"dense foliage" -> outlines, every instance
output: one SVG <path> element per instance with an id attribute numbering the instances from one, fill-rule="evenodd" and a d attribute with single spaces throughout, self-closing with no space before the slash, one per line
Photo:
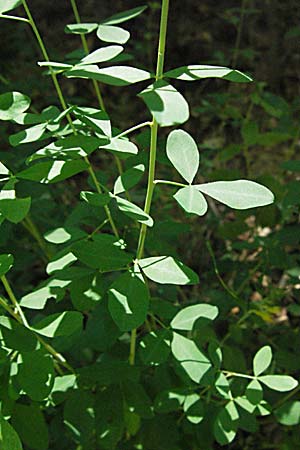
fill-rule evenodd
<path id="1" fill-rule="evenodd" d="M 191 450 L 268 448 L 290 450 L 299 448 L 300 402 L 297 398 L 300 363 L 299 336 L 299 183 L 297 176 L 300 166 L 294 155 L 299 141 L 298 105 L 270 92 L 267 85 L 253 80 L 249 73 L 235 68 L 252 57 L 239 49 L 243 20 L 254 12 L 245 2 L 225 18 L 237 26 L 237 42 L 229 65 L 220 52 L 212 63 L 172 64 L 172 52 L 165 55 L 169 13 L 168 0 L 119 12 L 107 18 L 82 21 L 75 0 L 69 0 L 75 19 L 65 27 L 66 38 L 78 38 L 76 49 L 55 60 L 49 53 L 30 0 L 0 0 L 0 21 L 31 29 L 40 52 L 39 71 L 45 76 L 38 89 L 54 87 L 55 94 L 44 91 L 51 105 L 34 92 L 28 79 L 21 93 L 15 89 L 4 71 L 1 75 L 0 114 L 3 142 L 0 167 L 1 180 L 0 203 L 1 238 L 0 271 L 1 283 L 0 314 L 0 448 L 4 450 L 101 450 Z M 127 25 L 148 15 L 159 30 L 157 62 L 138 64 L 133 55 L 141 52 L 143 42 L 133 44 L 131 55 L 124 50 L 130 37 Z M 281 145 L 285 150 L 284 160 L 278 162 L 273 154 Z M 201 136 L 188 121 L 201 120 Z M 63 90 L 71 85 L 77 88 L 66 97 Z M 192 94 L 200 92 L 202 98 L 196 105 Z M 139 105 L 132 115 L 134 101 Z"/>

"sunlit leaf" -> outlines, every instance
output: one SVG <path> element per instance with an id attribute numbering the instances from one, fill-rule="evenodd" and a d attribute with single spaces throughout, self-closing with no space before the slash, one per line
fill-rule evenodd
<path id="1" fill-rule="evenodd" d="M 142 276 L 134 271 L 130 271 L 120 276 L 112 285 L 109 291 L 109 300 L 108 307 L 113 319 L 121 331 L 128 331 L 139 326 L 144 322 L 148 312 L 149 296 L 148 290 Z"/>
<path id="2" fill-rule="evenodd" d="M 188 133 L 183 130 L 173 130 L 169 135 L 167 141 L 166 151 L 168 158 L 176 169 L 185 180 L 190 184 L 192 183 L 195 176 L 198 170 L 199 164 L 199 154 L 196 142 L 194 140 Z"/>
<path id="3" fill-rule="evenodd" d="M 98 25 L 97 23 L 79 23 L 74 24 L 70 24 L 66 25 L 65 30 L 66 33 L 79 34 L 88 34 L 97 29 Z"/>
<path id="4" fill-rule="evenodd" d="M 197 284 L 199 281 L 197 274 L 190 269 L 182 263 L 169 256 L 159 256 L 157 257 L 152 257 L 146 258 L 139 260 L 139 264 L 147 278 L 158 283 L 165 284 L 175 284 L 182 285 L 193 284 Z"/>
<path id="5" fill-rule="evenodd" d="M 165 73 L 164 76 L 167 77 L 174 78 L 185 81 L 192 81 L 204 78 L 221 78 L 229 81 L 238 82 L 249 82 L 253 80 L 247 75 L 237 70 L 234 70 L 226 67 L 203 65 L 190 65 L 174 69 Z"/>
<path id="6" fill-rule="evenodd" d="M 189 106 L 185 99 L 174 87 L 164 80 L 160 80 L 149 86 L 138 95 L 143 99 L 151 113 L 160 126 L 172 126 L 177 124 L 181 124 L 187 121 L 189 117 Z"/>
<path id="7" fill-rule="evenodd" d="M 113 45 L 111 46 L 103 47 L 94 51 L 88 55 L 83 58 L 80 62 L 80 63 L 85 64 L 97 64 L 103 62 L 108 61 L 112 59 L 118 55 L 123 51 L 123 46 Z"/>
<path id="8" fill-rule="evenodd" d="M 268 205 L 274 202 L 274 196 L 269 189 L 255 182 L 246 180 L 237 180 L 233 181 L 220 181 L 195 185 L 202 193 L 206 194 L 232 208 L 237 209 L 245 209 Z"/>
<path id="9" fill-rule="evenodd" d="M 0 120 L 13 120 L 15 116 L 19 115 L 25 111 L 29 108 L 31 102 L 30 98 L 25 95 L 18 92 L 8 92 L 0 95 Z"/>
<path id="10" fill-rule="evenodd" d="M 253 372 L 255 376 L 258 376 L 266 370 L 270 365 L 272 361 L 272 350 L 270 346 L 264 346 L 257 352 L 254 358 L 253 363 Z"/>
<path id="11" fill-rule="evenodd" d="M 130 37 L 130 33 L 126 30 L 120 27 L 118 27 L 110 25 L 100 24 L 97 30 L 97 37 L 101 40 L 105 42 L 109 42 L 121 44 L 125 44 L 128 40 Z"/>
<path id="12" fill-rule="evenodd" d="M 203 319 L 203 322 L 206 324 L 213 320 L 217 317 L 218 313 L 218 308 L 212 305 L 203 303 L 204 304 L 199 304 L 188 306 L 179 311 L 173 319 L 170 326 L 174 329 L 191 331 L 193 329 L 194 323 L 199 319 Z"/>
<path id="13" fill-rule="evenodd" d="M 147 71 L 132 67 L 128 66 L 114 66 L 100 69 L 97 65 L 91 65 L 78 65 L 73 67 L 64 74 L 69 78 L 75 78 L 94 79 L 100 82 L 111 85 L 118 86 L 125 86 L 146 80 L 151 78 L 151 74 Z"/>
<path id="14" fill-rule="evenodd" d="M 188 213 L 197 215 L 202 216 L 207 212 L 208 206 L 205 198 L 202 193 L 193 186 L 186 186 L 186 187 L 179 189 L 174 196 L 175 199 L 184 210 Z"/>
<path id="15" fill-rule="evenodd" d="M 112 25 L 122 23 L 126 21 L 134 18 L 141 14 L 147 7 L 148 6 L 140 6 L 135 8 L 118 13 L 104 20 L 102 23 Z"/>

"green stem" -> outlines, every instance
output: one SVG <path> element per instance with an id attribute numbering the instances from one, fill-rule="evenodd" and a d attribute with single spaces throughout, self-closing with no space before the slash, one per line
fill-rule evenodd
<path id="1" fill-rule="evenodd" d="M 141 123 L 130 128 L 122 132 L 116 136 L 114 137 L 120 139 L 121 138 L 139 129 L 146 126 L 151 126 L 152 124 L 152 122 L 148 121 Z"/>
<path id="2" fill-rule="evenodd" d="M 151 125 L 150 150 L 149 163 L 148 180 L 146 196 L 144 208 L 144 212 L 148 214 L 150 213 L 151 206 L 154 188 L 156 158 L 157 146 L 158 124 L 153 115 Z M 157 80 L 161 79 L 163 75 L 166 41 L 169 5 L 169 0 L 162 0 L 159 38 L 158 49 L 156 74 L 155 79 Z M 147 231 L 147 225 L 142 224 L 140 230 L 137 252 L 137 259 L 143 258 L 144 248 Z M 134 364 L 136 340 L 136 330 L 132 330 L 131 334 L 130 353 L 130 364 Z"/>
<path id="3" fill-rule="evenodd" d="M 42 38 L 32 16 L 26 0 L 22 0 L 23 5 L 31 26 L 36 38 L 44 58 L 47 62 L 51 62 Z M 51 67 L 49 67 L 50 73 L 62 107 L 65 112 L 67 110 L 67 106 L 56 75 Z M 84 157 L 85 162 L 88 164 L 88 170 L 94 182 L 96 188 L 99 193 L 103 193 L 101 187 L 97 179 L 93 168 L 88 158 Z M 105 206 L 104 208 L 109 221 L 113 231 L 116 237 L 119 238 L 119 234 L 116 227 L 112 217 L 108 206 Z M 71 117 L 69 113 L 66 116 L 75 136 L 77 133 Z"/>
<path id="4" fill-rule="evenodd" d="M 28 215 L 24 220 L 24 221 L 27 226 L 28 231 L 29 231 L 36 240 L 39 246 L 47 258 L 47 260 L 51 259 L 51 255 L 47 248 L 47 247 L 39 231 L 34 223 Z"/>
<path id="5" fill-rule="evenodd" d="M 92 80 L 93 85 L 99 104 L 100 108 L 104 111 L 105 111 L 105 107 L 101 92 L 98 84 L 96 80 Z M 80 24 L 81 20 L 76 2 L 76 0 L 70 0 L 74 15 L 76 22 L 76 23 Z M 89 49 L 88 45 L 87 40 L 84 34 L 80 34 L 81 39 L 83 48 L 86 54 L 89 54 Z"/>
<path id="6" fill-rule="evenodd" d="M 211 245 L 209 241 L 207 241 L 206 244 L 210 255 L 212 259 L 215 273 L 219 281 L 223 288 L 227 291 L 230 296 L 240 303 L 241 303 L 241 299 L 239 297 L 225 282 L 222 278 L 219 272 L 217 265 L 215 256 Z"/>
<path id="7" fill-rule="evenodd" d="M 236 377 L 250 379 L 256 379 L 256 377 L 254 376 L 249 375 L 240 373 L 233 372 L 229 371 L 225 371 L 223 370 L 222 372 L 225 376 L 230 377 Z"/>
<path id="8" fill-rule="evenodd" d="M 12 303 L 18 312 L 14 312 L 13 310 L 1 296 L 0 299 L 0 305 L 19 323 L 32 331 L 35 335 L 38 340 L 57 361 L 73 373 L 75 373 L 74 369 L 69 365 L 63 356 L 59 353 L 49 344 L 45 342 L 45 340 L 31 329 L 19 303 L 18 303 L 9 283 L 4 275 L 1 280 L 5 288 Z"/>
<path id="9" fill-rule="evenodd" d="M 134 365 L 135 361 L 135 354 L 136 342 L 136 338 L 137 330 L 135 329 L 134 328 L 131 332 L 130 349 L 129 359 L 129 363 L 130 365 Z"/>
<path id="10" fill-rule="evenodd" d="M 172 181 L 164 180 L 154 180 L 154 184 L 156 185 L 157 184 L 164 184 L 177 186 L 181 187 L 185 187 L 188 185 L 181 183 Z"/>
<path id="11" fill-rule="evenodd" d="M 241 10 L 241 14 L 238 28 L 235 46 L 233 58 L 232 63 L 233 68 L 237 67 L 236 66 L 238 55 L 240 50 L 240 46 L 242 33 L 244 18 L 246 10 L 246 6 L 247 0 L 242 0 Z"/>
<path id="12" fill-rule="evenodd" d="M 31 22 L 27 19 L 22 17 L 14 16 L 10 15 L 0 14 L 0 18 L 2 18 L 12 20 L 19 21 L 27 23 L 29 23 Z"/>

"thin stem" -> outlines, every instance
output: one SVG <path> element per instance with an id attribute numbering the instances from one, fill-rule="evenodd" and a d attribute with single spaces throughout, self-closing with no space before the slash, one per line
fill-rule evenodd
<path id="1" fill-rule="evenodd" d="M 9 298 L 17 311 L 22 321 L 26 327 L 29 327 L 27 320 L 18 302 L 10 285 L 5 275 L 4 274 L 1 278 L 1 280 L 5 289 L 7 293 Z"/>
<path id="2" fill-rule="evenodd" d="M 207 241 L 206 244 L 209 252 L 212 259 L 215 273 L 219 281 L 222 286 L 228 293 L 233 298 L 240 303 L 242 301 L 241 300 L 237 294 L 228 286 L 222 278 L 219 272 L 217 265 L 215 256 L 211 245 L 209 241 Z"/>
<path id="3" fill-rule="evenodd" d="M 14 16 L 10 15 L 0 14 L 0 18 L 12 20 L 19 21 L 27 23 L 29 23 L 31 22 L 27 19 L 22 17 Z"/>
<path id="4" fill-rule="evenodd" d="M 246 8 L 247 0 L 242 0 L 241 11 L 240 21 L 239 22 L 237 34 L 235 46 L 232 63 L 233 67 L 234 68 L 235 68 L 237 61 L 238 55 L 240 50 L 240 46 L 242 33 L 244 18 L 246 10 Z"/>
<path id="5" fill-rule="evenodd" d="M 148 215 L 150 212 L 154 188 L 156 158 L 157 146 L 158 124 L 153 115 L 151 126 L 150 148 L 149 165 L 148 180 L 144 211 Z M 169 6 L 169 0 L 162 0 L 159 38 L 158 49 L 156 75 L 155 77 L 157 81 L 162 78 L 163 74 L 165 51 L 167 29 Z M 147 231 L 147 225 L 142 224 L 140 230 L 137 252 L 137 259 L 143 258 L 144 248 Z M 130 355 L 130 363 L 134 364 L 135 349 L 136 341 L 136 330 L 132 330 L 131 334 Z"/>
<path id="6" fill-rule="evenodd" d="M 57 361 L 73 373 L 75 373 L 74 369 L 69 365 L 63 356 L 59 353 L 39 335 L 31 329 L 21 307 L 18 302 L 16 298 L 8 281 L 4 275 L 1 280 L 5 288 L 12 303 L 18 312 L 14 312 L 13 310 L 1 296 L 0 299 L 0 305 L 17 321 L 22 325 L 31 330 L 35 335 L 38 340 Z"/>
<path id="7" fill-rule="evenodd" d="M 222 372 L 225 376 L 230 377 L 236 377 L 250 379 L 256 379 L 256 377 L 254 376 L 249 375 L 245 374 L 238 373 L 229 371 L 225 371 L 223 370 Z"/>
<path id="8" fill-rule="evenodd" d="M 152 122 L 148 121 L 141 123 L 130 128 L 122 132 L 116 136 L 114 137 L 120 139 L 121 138 L 143 127 L 147 126 L 151 126 L 152 124 Z"/>
<path id="9" fill-rule="evenodd" d="M 39 231 L 34 223 L 28 215 L 24 220 L 24 226 L 26 223 L 26 227 L 28 230 L 36 240 L 39 246 L 47 258 L 46 261 L 50 259 L 51 255 L 47 248 L 47 247 Z"/>
<path id="10" fill-rule="evenodd" d="M 134 365 L 135 361 L 135 354 L 136 340 L 136 336 L 137 332 L 136 329 L 133 329 L 131 332 L 130 349 L 129 359 L 129 363 L 130 365 Z"/>
<path id="11" fill-rule="evenodd" d="M 101 92 L 98 84 L 96 80 L 92 80 L 92 81 L 94 88 L 100 107 L 103 111 L 105 111 L 105 107 Z M 80 24 L 81 20 L 76 2 L 76 0 L 70 0 L 74 15 L 76 22 L 76 23 Z M 80 34 L 81 39 L 83 48 L 85 53 L 89 55 L 89 49 L 88 45 L 87 40 L 84 34 Z"/>
<path id="12" fill-rule="evenodd" d="M 36 25 L 26 1 L 27 0 L 22 0 L 23 5 L 36 38 L 42 53 L 45 60 L 49 62 L 50 59 L 42 38 Z M 68 109 L 56 75 L 51 67 L 49 67 L 53 83 L 57 92 L 61 105 L 64 111 Z M 87 156 L 83 158 L 88 165 L 88 170 L 93 180 L 97 190 L 99 193 L 103 193 L 101 187 L 97 179 L 93 168 Z M 119 234 L 116 227 L 112 217 L 108 206 L 105 206 L 104 208 L 109 221 L 113 231 L 116 237 L 119 238 Z M 69 113 L 66 116 L 75 136 L 77 133 L 71 117 Z"/>
<path id="13" fill-rule="evenodd" d="M 177 186 L 181 187 L 185 187 L 188 185 L 181 183 L 172 181 L 164 180 L 154 180 L 154 184 L 156 185 L 157 184 L 164 184 Z"/>

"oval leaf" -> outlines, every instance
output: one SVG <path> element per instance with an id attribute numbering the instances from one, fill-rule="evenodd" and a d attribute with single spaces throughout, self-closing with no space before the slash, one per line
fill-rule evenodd
<path id="1" fill-rule="evenodd" d="M 298 382 L 293 377 L 285 375 L 267 375 L 259 377 L 259 380 L 268 387 L 273 390 L 279 391 L 280 392 L 284 392 L 292 390 L 298 386 Z"/>
<path id="2" fill-rule="evenodd" d="M 190 65 L 174 69 L 165 73 L 164 76 L 181 80 L 186 81 L 193 81 L 205 78 L 221 78 L 229 81 L 238 82 L 249 82 L 253 81 L 252 78 L 238 70 L 234 70 L 226 67 L 217 66 L 201 65 Z"/>
<path id="3" fill-rule="evenodd" d="M 203 303 L 203 304 L 191 305 L 181 310 L 174 318 L 171 323 L 171 327 L 175 329 L 190 331 L 193 327 L 195 322 L 199 319 L 204 319 L 205 324 L 206 323 L 213 320 L 217 317 L 218 313 L 218 308 L 215 306 Z"/>
<path id="4" fill-rule="evenodd" d="M 82 330 L 83 318 L 82 313 L 75 311 L 64 311 L 66 312 L 53 314 L 46 317 L 31 327 L 33 330 L 42 335 L 52 338 L 59 336 L 69 336 Z"/>
<path id="5" fill-rule="evenodd" d="M 190 184 L 192 183 L 195 176 L 198 170 L 199 166 L 199 154 L 196 142 L 194 140 L 188 133 L 183 130 L 173 130 L 169 135 L 167 141 L 166 151 L 168 158 L 176 169 L 185 180 Z"/>
<path id="6" fill-rule="evenodd" d="M 123 46 L 113 45 L 109 46 L 98 49 L 94 51 L 85 57 L 81 60 L 81 63 L 86 64 L 97 64 L 103 62 L 108 61 L 114 58 L 118 55 L 123 51 Z"/>
<path id="7" fill-rule="evenodd" d="M 257 352 L 254 358 L 253 363 L 253 372 L 255 376 L 259 376 L 262 373 L 270 366 L 272 359 L 272 350 L 270 346 L 264 346 Z"/>
<path id="8" fill-rule="evenodd" d="M 129 39 L 130 37 L 130 33 L 126 30 L 120 27 L 118 27 L 110 25 L 104 25 L 99 25 L 97 32 L 97 37 L 102 41 L 107 42 L 111 42 L 115 43 L 122 44 L 126 43 Z"/>
<path id="9" fill-rule="evenodd" d="M 69 78 L 79 78 L 94 79 L 100 82 L 111 85 L 118 86 L 125 86 L 146 80 L 151 78 L 151 74 L 147 71 L 132 67 L 128 66 L 114 66 L 101 69 L 96 65 L 76 65 L 71 69 L 64 73 Z"/>
<path id="10" fill-rule="evenodd" d="M 196 284 L 200 281 L 196 273 L 182 263 L 169 256 L 160 256 L 158 257 L 151 257 L 139 260 L 139 264 L 147 278 L 158 283 L 165 284 L 175 284 L 179 285 Z"/>
<path id="11" fill-rule="evenodd" d="M 185 99 L 174 87 L 164 80 L 160 80 L 149 86 L 138 95 L 143 99 L 151 113 L 154 117 L 160 126 L 170 126 L 183 123 L 187 121 L 189 117 L 189 106 Z"/>
<path id="12" fill-rule="evenodd" d="M 197 189 L 206 194 L 232 208 L 237 209 L 245 209 L 268 205 L 274 202 L 274 195 L 269 189 L 255 182 L 246 180 L 237 180 L 233 181 L 220 181 L 196 185 Z"/>
<path id="13" fill-rule="evenodd" d="M 138 327 L 145 321 L 147 315 L 149 302 L 149 293 L 142 276 L 140 274 L 133 272 L 127 272 L 119 277 L 112 285 L 109 291 L 109 302 L 108 304 L 109 310 L 113 319 L 121 331 L 128 331 Z"/>
<path id="14" fill-rule="evenodd" d="M 3 254 L 1 255 L 0 256 L 0 277 L 2 277 L 4 275 L 10 270 L 13 265 L 14 259 L 12 254 Z"/>
<path id="15" fill-rule="evenodd" d="M 195 214 L 199 216 L 203 216 L 207 212 L 208 206 L 205 198 L 201 192 L 197 190 L 194 186 L 188 186 L 178 190 L 174 197 L 179 204 L 186 212 L 191 214 Z"/>
<path id="16" fill-rule="evenodd" d="M 18 92 L 8 92 L 0 95 L 0 120 L 11 120 L 25 111 L 29 108 L 31 102 L 30 98 Z"/>

